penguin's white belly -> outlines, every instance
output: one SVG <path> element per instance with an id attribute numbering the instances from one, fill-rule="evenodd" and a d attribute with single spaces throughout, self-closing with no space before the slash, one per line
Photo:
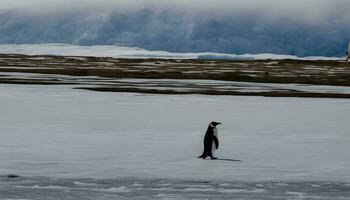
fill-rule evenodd
<path id="1" fill-rule="evenodd" d="M 212 153 L 214 156 L 215 151 L 217 150 L 215 142 L 213 140 L 212 145 Z M 214 128 L 213 130 L 213 134 L 218 140 L 218 132 L 216 128 Z"/>
<path id="2" fill-rule="evenodd" d="M 212 151 L 211 151 L 213 155 L 214 155 L 214 154 L 216 150 L 216 146 L 214 142 L 212 144 Z"/>

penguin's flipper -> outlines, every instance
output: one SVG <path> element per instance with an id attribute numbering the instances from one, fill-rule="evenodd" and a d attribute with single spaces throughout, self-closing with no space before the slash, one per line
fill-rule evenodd
<path id="1" fill-rule="evenodd" d="M 217 150 L 219 146 L 219 142 L 217 137 L 213 136 L 213 140 L 215 144 L 216 148 Z"/>

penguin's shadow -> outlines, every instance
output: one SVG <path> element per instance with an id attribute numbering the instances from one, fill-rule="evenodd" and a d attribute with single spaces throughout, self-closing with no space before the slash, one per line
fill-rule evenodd
<path id="1" fill-rule="evenodd" d="M 215 160 L 221 161 L 225 161 L 236 162 L 242 162 L 242 160 L 231 159 L 219 158 Z"/>

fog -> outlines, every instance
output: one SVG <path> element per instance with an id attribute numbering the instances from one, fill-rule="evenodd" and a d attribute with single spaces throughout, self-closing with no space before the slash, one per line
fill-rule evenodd
<path id="1" fill-rule="evenodd" d="M 274 20 L 275 19 L 287 18 L 293 20 L 315 23 L 321 22 L 328 19 L 333 18 L 344 22 L 350 18 L 348 11 L 350 8 L 350 1 L 346 0 L 310 0 L 306 1 L 302 0 L 214 0 L 216 1 L 208 0 L 129 0 L 100 0 L 98 1 L 92 0 L 8 0 L 0 0 L 0 10 L 12 9 L 41 14 L 53 13 L 59 13 L 73 11 L 97 12 L 112 11 L 123 11 L 143 9 L 181 9 L 192 12 L 208 12 L 208 14 L 249 14 Z"/>
<path id="2" fill-rule="evenodd" d="M 158 50 L 174 52 L 211 52 L 240 54 L 249 53 L 264 53 L 287 54 L 301 56 L 343 56 L 350 39 L 350 0 L 214 0 L 101 0 L 97 1 L 87 0 L 0 0 L 0 44 L 62 43 L 84 45 L 112 45 L 144 48 L 148 50 Z"/>

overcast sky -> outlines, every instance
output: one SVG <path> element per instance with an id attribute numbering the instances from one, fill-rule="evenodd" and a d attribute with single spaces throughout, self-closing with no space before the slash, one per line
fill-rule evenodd
<path id="1" fill-rule="evenodd" d="M 185 9 L 191 11 L 214 12 L 228 13 L 232 12 L 239 13 L 257 13 L 272 17 L 279 17 L 302 18 L 308 21 L 321 21 L 327 18 L 336 17 L 340 19 L 345 18 L 349 20 L 350 0 L 0 0 L 0 9 L 20 9 L 40 13 L 50 12 L 54 11 L 61 12 L 69 10 L 94 11 L 98 12 L 116 10 L 151 8 L 158 9 L 170 9 L 174 8 L 181 9 Z"/>
<path id="2" fill-rule="evenodd" d="M 7 43 L 43 43 L 52 42 L 75 43 L 87 45 L 98 44 L 114 44 L 139 47 L 148 49 L 180 52 L 207 51 L 248 53 L 253 52 L 267 52 L 284 53 L 303 56 L 308 55 L 342 55 L 350 36 L 350 0 L 0 0 L 0 29 L 0 42 Z M 172 43 L 173 38 L 183 38 L 183 41 Z M 2 10 L 17 10 L 20 12 L 2 12 Z M 150 9 L 154 12 L 137 11 L 141 9 Z"/>

